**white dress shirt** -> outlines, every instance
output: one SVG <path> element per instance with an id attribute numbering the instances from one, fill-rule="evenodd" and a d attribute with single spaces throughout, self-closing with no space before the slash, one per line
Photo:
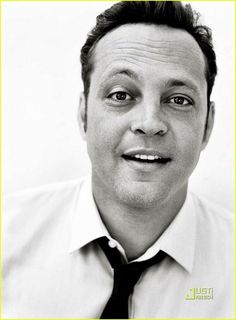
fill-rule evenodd
<path id="1" fill-rule="evenodd" d="M 3 261 L 2 318 L 99 318 L 111 294 L 113 283 L 113 271 L 103 252 L 93 240 L 106 235 L 110 240 L 110 247 L 116 246 L 125 257 L 125 252 L 119 243 L 110 236 L 100 217 L 92 195 L 90 178 L 83 180 L 57 184 L 23 192 L 7 198 L 3 215 Z M 165 251 L 168 255 L 160 264 L 152 266 L 143 273 L 136 285 L 129 301 L 130 318 L 229 318 L 234 316 L 233 282 L 233 214 L 188 192 L 185 203 L 176 217 L 161 236 L 144 254 L 134 261 L 143 261 L 153 256 L 160 250 Z"/>

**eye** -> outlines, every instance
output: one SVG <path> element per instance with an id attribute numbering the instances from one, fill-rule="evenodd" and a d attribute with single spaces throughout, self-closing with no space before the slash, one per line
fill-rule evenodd
<path id="1" fill-rule="evenodd" d="M 132 100 L 132 98 L 127 92 L 123 91 L 118 91 L 111 93 L 106 97 L 115 101 L 125 101 Z"/>
<path id="2" fill-rule="evenodd" d="M 176 96 L 171 98 L 167 101 L 170 103 L 171 103 L 182 106 L 189 106 L 193 105 L 193 101 L 192 103 L 191 99 L 189 99 L 183 96 Z"/>

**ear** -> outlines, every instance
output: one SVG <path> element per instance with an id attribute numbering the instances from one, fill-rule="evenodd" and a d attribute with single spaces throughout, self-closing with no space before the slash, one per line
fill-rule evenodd
<path id="1" fill-rule="evenodd" d="M 79 106 L 78 110 L 77 117 L 78 122 L 81 135 L 84 140 L 86 140 L 86 134 L 87 120 L 87 116 L 86 111 L 87 113 L 86 106 L 86 100 L 83 92 L 82 94 L 81 92 L 80 97 Z"/>
<path id="2" fill-rule="evenodd" d="M 201 150 L 205 149 L 205 148 L 207 145 L 212 132 L 213 127 L 214 123 L 215 111 L 215 104 L 214 102 L 210 102 L 208 114 L 208 116 L 206 120 L 204 135 L 202 143 L 202 147 Z"/>

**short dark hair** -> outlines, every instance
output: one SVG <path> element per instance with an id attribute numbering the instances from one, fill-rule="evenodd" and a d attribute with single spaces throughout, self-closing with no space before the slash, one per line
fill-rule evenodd
<path id="1" fill-rule="evenodd" d="M 208 106 L 210 101 L 210 97 L 217 72 L 216 57 L 213 47 L 211 29 L 203 25 L 198 25 L 198 22 L 200 14 L 192 10 L 190 3 L 183 6 L 180 1 L 122 1 L 113 5 L 113 6 L 97 16 L 96 25 L 90 32 L 84 45 L 81 50 L 82 78 L 84 86 L 84 90 L 85 98 L 87 99 L 89 93 L 90 81 L 90 76 L 93 66 L 91 59 L 96 43 L 105 35 L 110 31 L 124 24 L 137 23 L 145 23 L 159 25 L 164 25 L 185 30 L 196 40 L 204 55 L 206 62 L 206 72 L 207 90 Z"/>

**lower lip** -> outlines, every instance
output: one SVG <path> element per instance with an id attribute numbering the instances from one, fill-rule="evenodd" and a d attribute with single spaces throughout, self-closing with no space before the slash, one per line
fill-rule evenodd
<path id="1" fill-rule="evenodd" d="M 129 160 L 122 158 L 129 167 L 137 171 L 146 172 L 152 172 L 161 169 L 165 168 L 169 165 L 171 161 L 169 161 L 165 163 L 151 162 L 153 163 L 141 162 L 133 160 Z"/>

